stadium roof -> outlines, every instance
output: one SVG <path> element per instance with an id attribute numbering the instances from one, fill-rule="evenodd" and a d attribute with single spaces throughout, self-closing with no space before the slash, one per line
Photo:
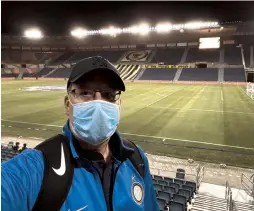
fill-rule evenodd
<path id="1" fill-rule="evenodd" d="M 159 22 L 166 21 L 177 23 L 181 23 L 195 20 L 210 21 L 242 21 L 254 19 L 254 2 L 180 2 L 49 2 L 2 2 L 2 34 L 22 35 L 25 28 L 35 26 L 41 28 L 46 35 L 69 35 L 71 29 L 76 26 L 82 26 L 90 30 L 100 29 L 112 25 L 123 28 L 130 26 L 138 22 L 143 21 L 147 22 L 153 26 Z"/>

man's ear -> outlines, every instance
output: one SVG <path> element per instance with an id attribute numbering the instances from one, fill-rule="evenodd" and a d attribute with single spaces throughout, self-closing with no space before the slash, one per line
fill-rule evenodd
<path id="1" fill-rule="evenodd" d="M 65 113 L 69 118 L 70 108 L 70 104 L 68 96 L 66 95 L 64 98 L 64 105 Z"/>

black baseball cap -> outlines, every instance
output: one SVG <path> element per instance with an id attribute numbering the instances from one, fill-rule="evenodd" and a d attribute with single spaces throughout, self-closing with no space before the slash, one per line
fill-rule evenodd
<path id="1" fill-rule="evenodd" d="M 75 64 L 72 68 L 70 76 L 67 83 L 67 88 L 69 87 L 70 83 L 74 83 L 79 79 L 88 73 L 92 72 L 92 71 L 100 69 L 104 69 L 111 72 L 115 82 L 114 83 L 114 87 L 122 91 L 125 91 L 125 86 L 123 81 L 120 76 L 118 71 L 109 61 L 104 58 L 100 56 L 96 56 L 92 57 L 89 57 L 81 60 Z"/>

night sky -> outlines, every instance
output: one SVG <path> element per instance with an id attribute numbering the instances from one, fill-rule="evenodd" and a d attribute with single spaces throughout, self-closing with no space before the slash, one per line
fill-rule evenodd
<path id="1" fill-rule="evenodd" d="M 1 16 L 2 18 L 2 34 L 21 35 L 26 27 L 37 26 L 43 30 L 44 34 L 51 35 L 67 35 L 74 26 L 82 26 L 88 29 L 97 29 L 112 25 L 120 27 L 127 27 L 141 21 L 146 21 L 152 25 L 162 21 L 169 21 L 172 23 L 182 23 L 187 21 L 196 20 L 234 21 L 239 21 L 254 20 L 254 2 L 157 2 L 83 2 L 46 2 L 1 2 L 2 6 Z"/>

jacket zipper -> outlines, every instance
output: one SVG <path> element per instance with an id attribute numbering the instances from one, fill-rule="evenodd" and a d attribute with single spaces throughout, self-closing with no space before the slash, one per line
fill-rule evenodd
<path id="1" fill-rule="evenodd" d="M 112 180 L 113 180 L 110 189 L 111 187 L 110 194 L 110 211 L 113 211 L 113 194 L 115 181 L 118 169 L 119 169 L 122 163 L 122 161 L 116 168 L 116 169 L 113 173 L 113 175 Z"/>
<path id="2" fill-rule="evenodd" d="M 103 190 L 103 181 L 102 180 L 103 178 L 101 178 L 99 173 L 97 169 L 93 166 L 93 163 L 89 160 L 85 159 L 87 163 L 88 162 L 89 163 L 91 168 L 92 168 L 95 173 L 96 171 L 95 175 L 96 173 L 95 177 L 96 175 L 96 180 L 99 180 L 102 194 L 104 197 L 103 196 L 105 203 L 104 203 L 106 206 L 107 207 L 106 201 Z M 101 176 L 103 177 L 103 175 Z"/>

